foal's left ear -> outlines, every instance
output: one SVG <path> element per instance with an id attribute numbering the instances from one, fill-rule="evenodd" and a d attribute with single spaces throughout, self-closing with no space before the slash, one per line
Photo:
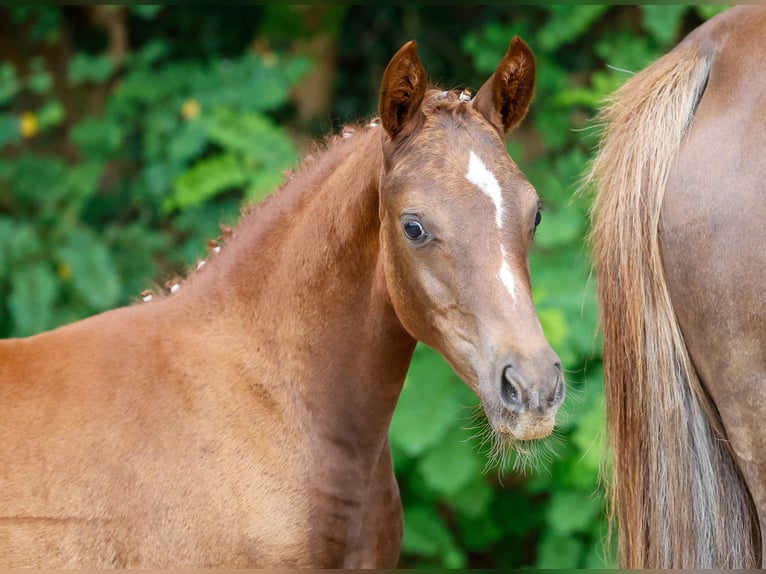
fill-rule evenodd
<path id="1" fill-rule="evenodd" d="M 526 115 L 533 96 L 536 76 L 535 58 L 530 48 L 520 37 L 516 36 L 511 39 L 509 48 L 493 74 L 479 90 L 473 100 L 474 107 L 484 115 L 495 127 L 502 137 L 519 124 Z"/>
<path id="2" fill-rule="evenodd" d="M 405 44 L 393 57 L 387 66 L 383 76 L 380 92 L 379 113 L 383 127 L 391 138 L 395 137 L 417 113 L 426 89 L 426 73 L 419 59 L 417 52 L 417 43 L 413 40 Z"/>

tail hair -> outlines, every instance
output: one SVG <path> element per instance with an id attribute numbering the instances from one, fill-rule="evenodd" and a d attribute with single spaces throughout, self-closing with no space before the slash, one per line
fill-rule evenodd
<path id="1" fill-rule="evenodd" d="M 603 132 L 599 150 L 584 183 L 596 190 L 592 213 L 591 241 L 598 278 L 600 317 L 604 338 L 604 366 L 609 448 L 612 459 L 611 477 L 607 479 L 610 498 L 610 530 L 617 526 L 618 559 L 624 568 L 750 568 L 759 566 L 759 533 L 750 496 L 730 450 L 716 408 L 703 388 L 688 353 L 668 291 L 660 253 L 658 229 L 662 203 L 668 177 L 709 77 L 710 58 L 689 45 L 676 49 L 627 81 L 615 94 L 600 116 Z"/>

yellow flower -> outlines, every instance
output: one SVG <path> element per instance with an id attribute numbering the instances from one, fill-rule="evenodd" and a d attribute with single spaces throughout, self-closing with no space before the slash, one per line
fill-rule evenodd
<path id="1" fill-rule="evenodd" d="M 36 135 L 39 127 L 37 118 L 35 114 L 31 112 L 24 112 L 22 115 L 19 129 L 21 134 L 25 138 L 30 138 Z"/>
<path id="2" fill-rule="evenodd" d="M 199 116 L 201 109 L 200 103 L 194 98 L 191 98 L 186 100 L 183 104 L 181 109 L 181 113 L 182 117 L 186 120 L 192 120 Z"/>
<path id="3" fill-rule="evenodd" d="M 70 266 L 66 263 L 60 263 L 57 270 L 59 275 L 60 279 L 64 281 L 68 281 L 72 276 L 72 270 Z"/>

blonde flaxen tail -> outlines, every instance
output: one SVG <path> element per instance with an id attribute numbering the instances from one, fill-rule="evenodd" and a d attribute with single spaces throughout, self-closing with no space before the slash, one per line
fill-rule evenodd
<path id="1" fill-rule="evenodd" d="M 707 81 L 711 61 L 691 44 L 678 48 L 626 82 L 600 116 L 605 129 L 597 156 L 585 183 L 597 191 L 592 213 L 592 245 L 598 276 L 598 292 L 604 338 L 605 389 L 613 469 L 610 481 L 611 518 L 618 530 L 618 555 L 622 568 L 745 568 L 758 566 L 758 539 L 750 497 L 730 451 L 715 409 L 702 387 L 689 356 L 672 305 L 661 260 L 658 231 L 661 208 L 668 175 Z"/>

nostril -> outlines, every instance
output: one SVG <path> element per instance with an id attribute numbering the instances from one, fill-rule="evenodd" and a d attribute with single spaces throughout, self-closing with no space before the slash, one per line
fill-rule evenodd
<path id="1" fill-rule="evenodd" d="M 562 366 L 561 362 L 557 361 L 554 364 L 554 368 L 560 372 L 562 371 Z"/>
<path id="2" fill-rule="evenodd" d="M 559 377 L 554 392 L 553 404 L 560 403 L 563 399 L 565 391 L 565 385 L 563 377 Z"/>
<path id="3" fill-rule="evenodd" d="M 513 379 L 513 367 L 509 365 L 503 371 L 501 389 L 501 395 L 506 406 L 514 410 L 520 411 L 522 408 L 522 401 L 521 390 L 518 385 Z"/>

